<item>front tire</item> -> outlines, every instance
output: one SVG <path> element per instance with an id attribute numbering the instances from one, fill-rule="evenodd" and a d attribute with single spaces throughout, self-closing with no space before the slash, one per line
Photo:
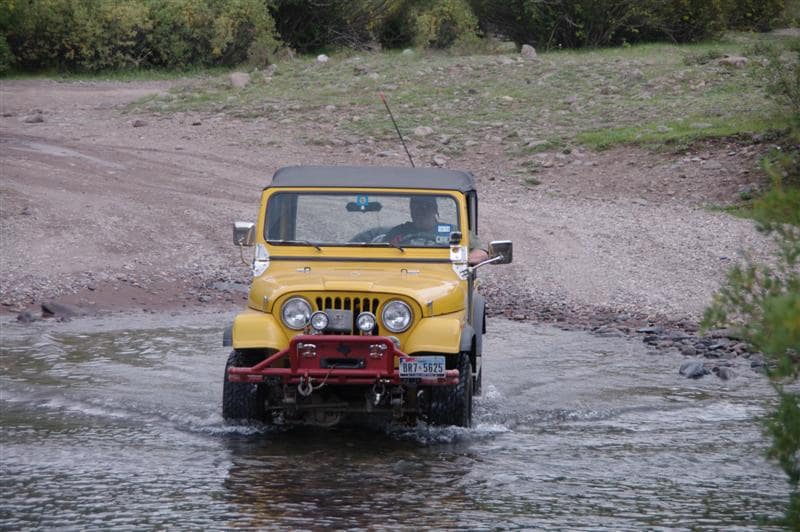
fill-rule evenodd
<path id="1" fill-rule="evenodd" d="M 463 427 L 470 427 L 472 422 L 473 390 L 473 382 L 471 365 L 468 353 L 460 353 L 458 360 L 459 380 L 456 385 L 446 386 L 432 386 L 429 421 L 435 425 L 453 425 Z"/>
<path id="2" fill-rule="evenodd" d="M 261 384 L 233 382 L 229 382 L 227 376 L 229 367 L 249 367 L 259 362 L 258 358 L 243 351 L 234 350 L 230 355 L 226 364 L 223 385 L 222 412 L 224 420 L 232 422 L 269 421 L 265 405 L 266 394 L 265 385 Z"/>

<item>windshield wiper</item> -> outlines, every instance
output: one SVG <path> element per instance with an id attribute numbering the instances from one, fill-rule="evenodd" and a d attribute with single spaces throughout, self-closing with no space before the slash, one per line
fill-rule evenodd
<path id="1" fill-rule="evenodd" d="M 389 242 L 364 242 L 359 245 L 366 246 L 388 247 L 392 247 L 399 250 L 403 253 L 405 252 L 405 248 L 395 243 Z"/>
<path id="2" fill-rule="evenodd" d="M 267 240 L 266 242 L 270 244 L 287 245 L 304 245 L 314 247 L 318 251 L 322 251 L 321 247 L 317 244 L 306 240 Z"/>

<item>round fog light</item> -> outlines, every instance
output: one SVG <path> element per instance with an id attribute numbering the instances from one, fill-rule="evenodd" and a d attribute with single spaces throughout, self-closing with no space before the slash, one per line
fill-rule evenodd
<path id="1" fill-rule="evenodd" d="M 361 332 L 366 333 L 371 332 L 375 328 L 376 322 L 376 317 L 372 313 L 368 312 L 363 312 L 358 315 L 356 322 L 358 328 Z"/>
<path id="2" fill-rule="evenodd" d="M 311 315 L 310 319 L 310 323 L 312 328 L 318 331 L 323 331 L 327 328 L 329 321 L 328 316 L 324 312 L 318 311 Z"/>

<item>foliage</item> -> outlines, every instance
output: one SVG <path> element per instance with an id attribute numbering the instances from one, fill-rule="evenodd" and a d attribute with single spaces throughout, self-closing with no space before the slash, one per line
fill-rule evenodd
<path id="1" fill-rule="evenodd" d="M 358 49 L 373 45 L 384 24 L 402 10 L 404 2 L 400 0 L 274 0 L 272 13 L 277 25 L 278 32 L 289 46 L 303 54 L 329 46 L 345 46 Z"/>
<path id="2" fill-rule="evenodd" d="M 769 362 L 769 374 L 774 380 L 780 400 L 776 410 L 767 417 L 766 430 L 773 440 L 767 455 L 776 460 L 785 471 L 793 488 L 786 515 L 787 523 L 794 529 L 800 528 L 800 496 L 797 491 L 800 478 L 800 394 L 783 386 L 786 380 L 795 381 L 800 373 L 800 166 L 798 162 L 797 144 L 800 139 L 800 131 L 797 127 L 799 109 L 795 102 L 797 83 L 783 83 L 797 78 L 798 62 L 785 62 L 775 55 L 771 61 L 771 68 L 779 75 L 771 77 L 770 88 L 792 111 L 794 127 L 789 136 L 790 149 L 785 152 L 775 152 L 764 161 L 764 167 L 773 182 L 773 188 L 756 202 L 753 212 L 759 230 L 774 237 L 777 251 L 772 265 L 758 264 L 751 260 L 744 265 L 734 267 L 729 273 L 726 283 L 715 296 L 704 317 L 704 326 L 732 325 L 738 328 L 744 338 L 765 355 Z"/>
<path id="3" fill-rule="evenodd" d="M 520 43 L 528 43 L 545 49 L 567 47 L 589 46 L 596 47 L 666 39 L 681 42 L 697 41 L 716 35 L 722 28 L 722 9 L 719 0 L 474 0 L 470 1 L 485 31 L 503 34 Z"/>
<path id="4" fill-rule="evenodd" d="M 413 21 L 415 45 L 422 47 L 441 48 L 446 48 L 460 41 L 468 40 L 476 35 L 478 28 L 478 20 L 465 0 L 429 0 L 422 2 L 418 2 L 414 9 L 410 10 L 410 16 Z"/>
<path id="5" fill-rule="evenodd" d="M 196 66 L 233 65 L 249 59 L 265 63 L 271 61 L 279 46 L 273 21 L 267 9 L 267 0 L 129 0 L 125 2 L 111 2 L 104 0 L 32 0 L 14 3 L 4 0 L 0 7 L 0 32 L 5 36 L 16 66 L 23 69 L 57 68 L 87 71 L 155 66 L 173 68 Z"/>
<path id="6" fill-rule="evenodd" d="M 784 0 L 724 0 L 724 9 L 726 16 L 727 26 L 732 29 L 744 30 L 767 31 L 775 27 L 781 21 L 781 17 L 786 7 Z"/>

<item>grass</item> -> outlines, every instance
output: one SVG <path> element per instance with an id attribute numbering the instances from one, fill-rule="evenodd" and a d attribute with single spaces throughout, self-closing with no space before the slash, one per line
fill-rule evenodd
<path id="1" fill-rule="evenodd" d="M 60 81 L 118 81 L 122 82 L 133 81 L 171 81 L 185 78 L 216 77 L 233 71 L 230 67 L 194 67 L 186 69 L 144 69 L 114 70 L 95 72 L 69 72 L 54 70 L 46 70 L 33 73 L 22 71 L 11 71 L 2 76 L 2 80 L 49 79 Z"/>
<path id="2" fill-rule="evenodd" d="M 621 48 L 544 53 L 535 62 L 518 61 L 518 54 L 458 56 L 421 51 L 409 56 L 396 52 L 333 55 L 328 63 L 320 64 L 310 57 L 279 64 L 273 76 L 254 72 L 250 86 L 234 90 L 223 75 L 178 86 L 167 96 L 139 101 L 134 106 L 162 113 L 181 112 L 224 113 L 244 119 L 291 120 L 299 137 L 317 138 L 320 123 L 341 134 L 385 140 L 394 139 L 395 133 L 377 93 L 385 92 L 403 133 L 412 138 L 416 126 L 428 126 L 452 139 L 445 149 L 460 154 L 465 142 L 499 138 L 509 157 L 523 158 L 537 151 L 559 149 L 579 144 L 598 150 L 625 143 L 652 146 L 680 146 L 700 139 L 762 133 L 786 126 L 783 117 L 773 115 L 774 104 L 764 93 L 761 57 L 753 54 L 772 46 L 789 47 L 790 38 L 756 34 L 729 34 L 724 40 L 692 45 L 652 44 Z M 718 58 L 725 55 L 748 55 L 748 65 L 740 70 L 718 64 Z M 324 108 L 335 104 L 333 113 Z"/>

